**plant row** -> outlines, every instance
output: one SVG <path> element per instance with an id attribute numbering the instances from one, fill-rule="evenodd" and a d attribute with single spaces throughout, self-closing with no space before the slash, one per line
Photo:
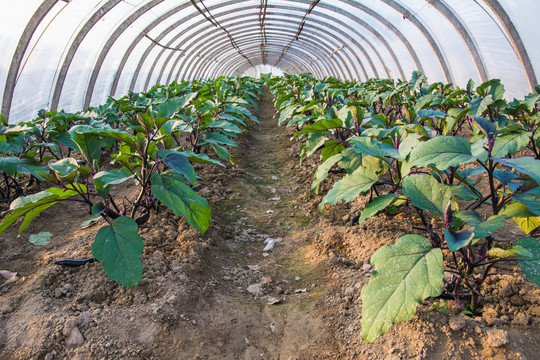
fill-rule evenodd
<path id="1" fill-rule="evenodd" d="M 401 211 L 414 211 L 422 221 L 426 237 L 412 234 L 403 236 L 393 245 L 383 246 L 370 259 L 375 270 L 362 291 L 362 338 L 368 344 L 387 331 L 394 322 L 409 320 L 414 316 L 418 304 L 428 297 L 451 296 L 466 313 L 476 311 L 484 280 L 497 271 L 496 263 L 516 260 L 528 279 L 540 286 L 540 244 L 537 238 L 540 229 L 540 86 L 523 100 L 505 101 L 505 89 L 499 80 L 491 80 L 476 87 L 471 80 L 465 89 L 457 89 L 451 85 L 442 83 L 428 84 L 425 75 L 414 71 L 411 81 L 373 80 L 364 83 L 339 81 L 332 78 L 318 80 L 307 74 L 271 79 L 269 86 L 280 114 L 279 123 L 298 129 L 295 135 L 302 140 L 301 159 L 320 153 L 320 163 L 313 178 L 312 191 L 318 193 L 322 182 L 332 173 L 342 174 L 320 202 L 320 210 L 339 201 L 350 202 L 361 196 L 368 196 L 368 202 L 361 214 L 354 219 L 359 225 L 382 210 L 391 214 Z M 510 218 L 522 229 L 524 236 L 515 239 L 498 236 L 496 231 L 506 226 L 513 226 Z M 429 216 L 439 218 L 444 225 L 440 228 L 433 228 Z"/>
<path id="2" fill-rule="evenodd" d="M 170 209 L 178 216 L 183 216 L 190 226 L 203 233 L 209 228 L 211 217 L 211 210 L 207 201 L 196 192 L 198 176 L 192 163 L 226 166 L 221 161 L 235 162 L 227 147 L 236 146 L 235 138 L 257 120 L 250 110 L 257 107 L 256 101 L 261 94 L 263 82 L 249 78 L 219 78 L 211 81 L 185 81 L 167 86 L 157 85 L 148 92 L 131 93 L 120 99 L 109 98 L 105 104 L 76 114 L 40 111 L 37 118 L 27 123 L 0 126 L 0 198 L 10 204 L 0 225 L 0 234 L 19 219 L 19 234 L 43 211 L 60 202 L 73 201 L 85 204 L 90 214 L 107 222 L 96 234 L 92 247 L 93 258 L 101 263 L 108 277 L 128 287 L 135 287 L 142 277 L 143 269 L 141 260 L 144 244 L 137 227 L 150 220 L 151 210 L 162 204 Z M 121 196 L 113 187 L 128 181 L 135 183 L 136 198 Z M 48 189 L 30 194 L 29 187 L 38 183 Z M 37 239 L 43 243 L 50 234 L 39 233 Z"/>

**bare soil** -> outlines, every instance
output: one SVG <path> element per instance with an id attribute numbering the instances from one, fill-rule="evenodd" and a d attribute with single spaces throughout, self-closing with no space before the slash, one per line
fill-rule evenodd
<path id="1" fill-rule="evenodd" d="M 0 279 L 0 359 L 378 359 L 537 359 L 540 352 L 540 289 L 526 280 L 515 264 L 509 264 L 488 281 L 480 314 L 472 317 L 461 315 L 452 301 L 430 299 L 419 306 L 418 314 L 412 321 L 395 325 L 372 345 L 365 345 L 360 338 L 361 288 L 368 281 L 371 270 L 369 258 L 380 246 L 393 243 L 402 235 L 419 232 L 412 227 L 420 225 L 420 220 L 409 213 L 379 214 L 359 226 L 348 226 L 349 221 L 366 205 L 362 197 L 350 204 L 340 204 L 319 212 L 317 208 L 322 197 L 309 192 L 317 155 L 299 164 L 298 151 L 300 144 L 290 131 L 277 127 L 271 95 L 265 91 L 258 114 L 261 125 L 255 125 L 238 140 L 239 148 L 232 150 L 237 162 L 225 168 L 205 166 L 198 170 L 202 177 L 200 193 L 210 201 L 213 216 L 211 228 L 203 235 L 188 227 L 184 220 L 163 209 L 139 230 L 145 242 L 143 279 L 136 289 L 127 289 L 108 279 L 99 262 L 76 268 L 65 268 L 52 264 L 57 259 L 90 257 L 93 238 L 102 222 L 81 229 L 81 223 L 90 218 L 85 208 L 69 202 L 56 205 L 42 215 L 18 238 L 15 225 L 0 237 L 0 269 L 18 274 L 10 280 Z M 38 247 L 27 242 L 29 234 L 47 230 L 55 235 L 50 244 Z M 271 250 L 263 251 L 267 238 L 280 239 Z M 321 193 L 325 192 L 336 179 L 331 176 L 322 186 Z"/>

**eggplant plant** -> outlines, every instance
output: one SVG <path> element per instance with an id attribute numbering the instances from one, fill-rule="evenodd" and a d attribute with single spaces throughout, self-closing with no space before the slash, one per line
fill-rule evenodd
<path id="1" fill-rule="evenodd" d="M 161 203 L 178 216 L 183 216 L 189 225 L 204 234 L 210 225 L 211 213 L 208 201 L 196 193 L 197 175 L 193 163 L 225 165 L 200 151 L 212 147 L 220 158 L 229 158 L 228 150 L 222 145 L 236 145 L 228 136 L 235 136 L 242 131 L 236 123 L 247 126 L 246 120 L 256 120 L 247 107 L 254 102 L 262 83 L 247 79 L 229 79 L 223 82 L 236 86 L 231 90 L 209 82 L 201 86 L 192 86 L 204 92 L 187 92 L 186 84 L 155 88 L 144 94 L 131 94 L 119 100 L 109 99 L 108 104 L 87 111 L 92 116 L 83 123 L 71 127 L 67 133 L 80 158 L 68 157 L 52 159 L 32 170 L 40 180 L 51 186 L 46 190 L 26 196 L 22 196 L 13 201 L 0 226 L 0 234 L 20 218 L 19 233 L 26 229 L 34 219 L 51 206 L 64 201 L 76 201 L 87 205 L 90 215 L 102 217 L 108 223 L 97 231 L 92 247 L 93 258 L 101 263 L 107 276 L 127 287 L 136 287 L 142 277 L 143 269 L 141 258 L 144 247 L 143 241 L 138 232 L 138 227 L 150 220 L 151 210 Z M 177 145 L 173 139 L 180 134 L 191 134 L 193 126 L 190 115 L 199 113 L 209 114 L 211 121 L 204 122 L 204 130 L 197 134 L 198 140 L 192 147 Z M 121 198 L 112 187 L 132 180 L 138 190 L 135 199 Z M 103 152 L 111 152 L 113 170 L 103 170 Z M 197 108 L 202 103 L 210 105 L 213 99 L 218 99 L 211 112 Z M 16 165 L 19 172 L 26 164 L 18 160 Z"/>
<path id="2" fill-rule="evenodd" d="M 528 279 L 540 286 L 540 246 L 537 238 L 540 231 L 540 162 L 538 156 L 538 109 L 540 93 L 528 95 L 525 100 L 508 103 L 504 100 L 504 86 L 495 78 L 475 88 L 471 80 L 464 90 L 440 83 L 429 85 L 424 74 L 414 72 L 411 81 L 394 83 L 390 80 L 374 80 L 354 85 L 354 91 L 341 91 L 344 96 L 330 106 L 321 106 L 308 113 L 312 108 L 313 89 L 328 89 L 328 80 L 318 82 L 310 77 L 296 76 L 270 80 L 270 88 L 276 99 L 276 105 L 281 111 L 279 122 L 297 126 L 297 136 L 306 136 L 301 151 L 302 157 L 320 152 L 321 162 L 314 174 L 312 189 L 317 194 L 330 172 L 344 174 L 322 198 L 320 209 L 340 201 L 351 202 L 359 196 L 368 196 L 368 203 L 362 212 L 350 222 L 360 224 L 381 211 L 415 211 L 422 222 L 424 235 L 404 235 L 393 245 L 383 246 L 370 258 L 374 270 L 369 282 L 362 290 L 362 337 L 368 344 L 386 332 L 393 323 L 412 319 L 418 304 L 429 297 L 445 296 L 455 299 L 458 304 L 468 303 L 472 311 L 476 312 L 485 279 L 496 271 L 496 263 L 516 260 Z M 517 239 L 498 238 L 496 231 L 507 225 L 512 218 L 526 236 Z M 432 227 L 429 217 L 439 218 L 443 226 L 439 228 Z M 480 180 L 487 181 L 487 187 L 477 187 Z M 333 82 L 333 91 L 340 87 Z"/>

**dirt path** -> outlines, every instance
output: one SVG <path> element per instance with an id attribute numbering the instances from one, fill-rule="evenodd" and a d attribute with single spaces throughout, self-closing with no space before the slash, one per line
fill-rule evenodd
<path id="1" fill-rule="evenodd" d="M 178 338 L 178 348 L 170 348 L 171 352 L 163 353 L 164 358 L 180 353 L 193 354 L 193 358 L 254 359 L 304 359 L 314 357 L 327 358 L 333 352 L 332 343 L 320 317 L 313 313 L 313 305 L 322 291 L 323 284 L 309 280 L 310 269 L 304 263 L 294 241 L 294 231 L 301 226 L 289 204 L 294 194 L 289 181 L 282 173 L 287 160 L 287 154 L 282 144 L 282 130 L 275 126 L 274 109 L 271 95 L 266 90 L 259 111 L 260 126 L 252 126 L 237 152 L 236 167 L 240 175 L 231 179 L 226 199 L 213 209 L 215 225 L 225 241 L 223 246 L 213 250 L 204 260 L 214 264 L 214 272 L 208 281 L 214 284 L 211 296 L 200 304 L 200 309 L 188 316 L 196 321 L 197 327 L 179 328 L 177 334 L 172 333 L 171 338 Z M 269 238 L 279 240 L 272 250 L 263 251 L 266 245 L 264 241 Z M 185 342 L 186 337 L 194 340 Z"/>

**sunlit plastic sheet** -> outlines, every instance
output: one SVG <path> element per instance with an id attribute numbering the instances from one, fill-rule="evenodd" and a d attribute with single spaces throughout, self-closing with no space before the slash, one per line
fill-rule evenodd
<path id="1" fill-rule="evenodd" d="M 322 0 L 307 13 L 313 2 L 309 0 L 270 0 L 266 1 L 194 0 L 205 16 L 188 0 L 71 0 L 26 0 L 1 3 L 3 21 L 0 25 L 0 41 L 3 50 L 0 60 L 0 91 L 3 114 L 13 123 L 32 119 L 41 108 L 77 111 L 91 105 L 100 105 L 110 96 L 121 97 L 129 91 L 145 91 L 157 83 L 165 84 L 176 80 L 208 78 L 224 75 L 260 74 L 260 70 L 275 66 L 276 70 L 290 73 L 311 72 L 317 77 L 332 76 L 344 79 L 364 81 L 373 77 L 408 79 L 414 69 L 425 72 L 431 82 L 442 81 L 464 86 L 471 77 L 478 84 L 490 78 L 500 78 L 505 85 L 507 98 L 522 97 L 532 90 L 540 70 L 540 48 L 538 44 L 540 1 L 532 0 L 331 0 Z"/>

